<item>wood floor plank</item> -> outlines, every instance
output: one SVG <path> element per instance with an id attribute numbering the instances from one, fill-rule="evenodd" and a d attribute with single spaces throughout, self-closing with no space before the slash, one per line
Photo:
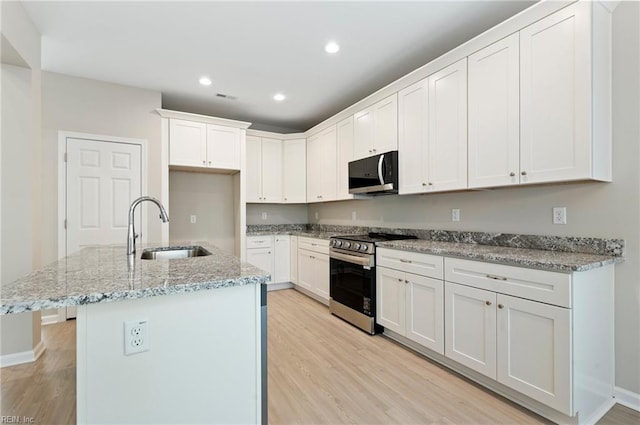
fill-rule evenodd
<path id="1" fill-rule="evenodd" d="M 434 425 L 509 424 L 541 424 L 547 421 L 494 394 L 382 336 L 370 336 L 330 314 L 327 307 L 293 290 L 271 291 L 268 296 L 268 331 L 269 423 L 274 425 L 297 424 L 407 424 Z M 75 360 L 75 320 L 43 327 L 43 337 L 47 350 L 37 362 L 0 369 L 0 415 L 33 417 L 36 425 L 69 425 L 75 423 Z M 598 425 L 640 425 L 640 413 L 617 404 Z"/>

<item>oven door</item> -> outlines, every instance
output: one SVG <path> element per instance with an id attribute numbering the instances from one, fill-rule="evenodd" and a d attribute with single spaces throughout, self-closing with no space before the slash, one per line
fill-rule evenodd
<path id="1" fill-rule="evenodd" d="M 340 253 L 330 252 L 330 296 L 332 300 L 350 309 L 369 317 L 375 317 L 375 268 L 373 265 L 372 256 L 360 257 Z"/>

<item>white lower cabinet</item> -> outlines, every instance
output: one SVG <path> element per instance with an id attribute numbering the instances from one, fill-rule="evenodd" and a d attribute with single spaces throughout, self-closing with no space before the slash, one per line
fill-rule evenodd
<path id="1" fill-rule="evenodd" d="M 290 240 L 288 235 L 268 235 L 266 236 L 247 236 L 247 243 L 246 256 L 247 262 L 269 273 L 271 277 L 267 283 L 272 284 L 290 282 L 290 260 L 291 256 L 290 249 Z"/>
<path id="2" fill-rule="evenodd" d="M 329 259 L 329 241 L 327 240 L 303 237 L 298 237 L 298 279 L 297 286 L 302 289 L 309 292 L 323 302 L 328 303 L 329 299 L 329 282 L 330 278 Z"/>
<path id="3" fill-rule="evenodd" d="M 443 304 L 442 257 L 423 254 L 418 254 L 379 248 L 378 252 L 378 266 L 376 270 L 376 322 L 380 325 L 440 354 L 444 354 L 444 317 Z M 422 274 L 409 273 L 402 270 L 418 271 Z"/>
<path id="4" fill-rule="evenodd" d="M 401 251 L 384 248 L 377 248 L 377 323 L 385 327 L 386 333 L 439 362 L 535 411 L 555 422 L 594 423 L 613 405 L 614 362 L 613 322 L 614 312 L 613 265 L 577 272 L 555 272 Z"/>

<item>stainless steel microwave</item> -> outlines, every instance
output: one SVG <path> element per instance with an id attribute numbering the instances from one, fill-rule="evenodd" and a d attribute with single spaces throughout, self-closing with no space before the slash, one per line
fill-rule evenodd
<path id="1" fill-rule="evenodd" d="M 398 151 L 391 151 L 385 153 L 376 155 L 358 160 L 349 162 L 349 194 L 366 194 L 373 195 L 394 194 L 398 194 Z"/>

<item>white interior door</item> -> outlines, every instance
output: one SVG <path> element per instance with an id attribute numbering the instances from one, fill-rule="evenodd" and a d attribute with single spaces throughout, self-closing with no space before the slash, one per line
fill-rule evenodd
<path id="1" fill-rule="evenodd" d="M 69 255 L 88 245 L 125 243 L 128 221 L 128 210 L 132 201 L 142 195 L 142 145 L 72 138 L 67 138 L 66 145 L 67 158 L 66 169 L 66 255 Z M 136 226 L 138 234 L 142 228 L 142 213 L 140 207 L 136 212 Z M 66 317 L 75 317 L 75 309 L 68 309 Z"/>

